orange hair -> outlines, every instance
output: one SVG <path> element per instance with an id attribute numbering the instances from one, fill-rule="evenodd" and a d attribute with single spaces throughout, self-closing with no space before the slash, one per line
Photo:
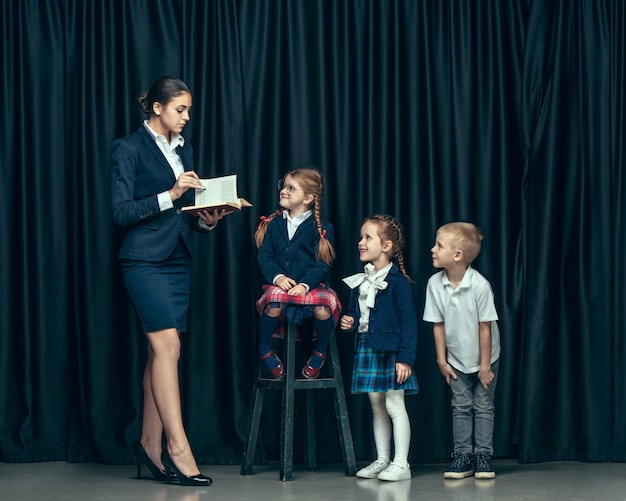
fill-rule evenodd
<path id="1" fill-rule="evenodd" d="M 313 214 L 320 238 L 318 245 L 317 254 L 319 259 L 329 265 L 331 265 L 336 255 L 335 251 L 332 245 L 325 235 L 326 231 L 322 229 L 321 214 L 321 196 L 323 188 L 323 181 L 321 173 L 316 169 L 312 167 L 301 167 L 285 173 L 285 177 L 289 176 L 294 178 L 302 188 L 305 195 L 312 195 L 314 200 L 309 207 Z M 257 248 L 261 248 L 267 229 L 267 224 L 278 215 L 282 214 L 284 209 L 279 209 L 267 217 L 263 216 L 255 234 L 255 241 Z"/>

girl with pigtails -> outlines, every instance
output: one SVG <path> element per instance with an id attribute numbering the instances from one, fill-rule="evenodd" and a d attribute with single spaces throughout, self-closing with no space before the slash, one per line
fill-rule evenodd
<path id="1" fill-rule="evenodd" d="M 356 332 L 352 388 L 352 393 L 368 393 L 373 415 L 373 433 L 377 456 L 376 460 L 355 473 L 357 477 L 390 481 L 411 480 L 411 473 L 408 457 L 411 436 L 410 423 L 404 400 L 405 395 L 418 393 L 418 385 L 413 367 L 416 356 L 417 332 L 417 319 L 411 287 L 411 280 L 406 271 L 403 253 L 404 237 L 401 225 L 395 218 L 384 213 L 364 219 L 358 244 L 359 260 L 365 264 L 364 272 L 342 279 L 352 289 L 347 313 L 341 317 L 340 325 L 342 330 Z M 392 436 L 394 448 L 393 461 L 391 455 Z"/>
<path id="2" fill-rule="evenodd" d="M 319 376 L 326 357 L 329 337 L 338 320 L 341 309 L 341 305 L 336 294 L 326 283 L 327 274 L 335 256 L 333 245 L 333 225 L 321 219 L 321 200 L 323 181 L 319 171 L 311 167 L 302 167 L 288 172 L 278 183 L 280 209 L 267 217 L 262 217 L 255 236 L 258 253 L 257 259 L 260 269 L 268 284 L 263 287 L 264 293 L 257 302 L 257 309 L 261 315 L 258 348 L 260 358 L 273 378 L 280 378 L 283 374 L 283 363 L 271 347 L 272 336 L 279 330 L 281 317 L 299 325 L 304 318 L 313 316 L 317 340 L 307 361 L 301 371 L 304 377 L 313 379 Z"/>

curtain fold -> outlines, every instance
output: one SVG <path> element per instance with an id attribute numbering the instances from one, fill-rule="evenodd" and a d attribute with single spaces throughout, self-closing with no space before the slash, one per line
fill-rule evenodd
<path id="1" fill-rule="evenodd" d="M 361 219 L 378 211 L 394 214 L 403 224 L 407 236 L 406 267 L 414 282 L 415 307 L 421 316 L 426 281 L 433 272 L 429 253 L 437 227 L 452 220 L 472 220 L 486 236 L 475 267 L 490 280 L 496 296 L 503 346 L 496 402 L 495 455 L 527 462 L 555 460 L 626 461 L 626 387 L 620 370 L 626 361 L 624 294 L 620 278 L 626 271 L 619 255 L 626 220 L 624 10 L 621 0 L 518 0 L 455 2 L 353 0 L 265 2 L 251 0 L 94 2 L 37 0 L 0 0 L 2 128 L 0 151 L 2 174 L 0 222 L 0 460 L 16 462 L 59 460 L 130 464 L 132 444 L 139 439 L 146 342 L 123 286 L 117 256 L 121 233 L 113 226 L 109 197 L 110 146 L 114 139 L 133 132 L 143 120 L 135 97 L 161 74 L 180 75 L 193 89 L 192 118 L 184 133 L 194 148 L 195 169 L 202 178 L 237 173 L 239 194 L 255 205 L 222 221 L 214 231 L 194 239 L 192 298 L 188 332 L 184 334 L 180 368 L 184 421 L 197 459 L 204 464 L 240 463 L 255 369 L 258 314 L 254 306 L 262 288 L 253 237 L 259 217 L 278 208 L 277 179 L 295 166 L 317 165 L 325 175 L 324 216 L 335 225 L 337 257 L 329 279 L 345 305 L 350 294 L 340 279 L 361 269 L 356 248 Z M 450 395 L 434 361 L 432 326 L 421 322 L 416 365 L 421 394 L 406 399 L 412 426 L 411 462 L 446 460 L 451 450 Z M 374 452 L 369 403 L 364 395 L 347 395 L 357 459 L 370 459 Z M 341 462 L 330 396 L 317 395 L 318 461 Z M 269 395 L 262 419 L 261 460 L 279 458 L 280 397 Z M 350 388 L 353 338 L 337 331 L 346 388 Z M 296 462 L 304 444 L 296 442 Z"/>

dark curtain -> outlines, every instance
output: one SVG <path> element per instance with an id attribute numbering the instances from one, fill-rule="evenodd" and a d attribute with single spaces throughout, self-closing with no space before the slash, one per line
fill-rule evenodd
<path id="1" fill-rule="evenodd" d="M 452 220 L 471 220 L 483 230 L 485 244 L 474 266 L 492 282 L 500 318 L 503 348 L 496 404 L 495 455 L 527 462 L 555 460 L 626 461 L 625 296 L 621 281 L 626 272 L 620 253 L 626 234 L 625 122 L 625 7 L 621 0 L 384 1 L 380 0 L 229 0 L 23 1 L 1 0 L 0 153 L 2 179 L 0 221 L 0 460 L 10 462 L 61 460 L 129 464 L 131 446 L 139 437 L 146 342 L 122 284 L 117 255 L 121 234 L 112 224 L 109 187 L 111 141 L 132 132 L 142 123 L 135 97 L 161 74 L 176 74 L 193 89 L 193 112 L 184 136 L 194 145 L 196 169 L 202 177 L 237 173 L 240 193 L 255 206 L 227 217 L 212 233 L 195 238 L 193 297 L 180 365 L 185 425 L 200 464 L 240 463 L 256 360 L 257 315 L 254 305 L 261 288 L 253 237 L 259 217 L 277 209 L 276 181 L 288 168 L 316 164 L 325 174 L 324 216 L 335 225 L 337 257 L 330 280 L 346 305 L 349 292 L 340 279 L 361 269 L 355 246 L 362 217 L 381 211 L 396 215 L 406 228 L 406 266 L 413 279 L 416 307 L 421 316 L 426 281 L 433 272 L 429 252 L 437 227 Z M 446 460 L 451 450 L 450 394 L 436 367 L 431 326 L 421 322 L 416 367 L 421 394 L 406 398 L 412 425 L 411 461 Z M 357 459 L 371 459 L 374 450 L 369 403 L 364 395 L 347 395 Z M 341 461 L 330 396 L 317 395 L 318 459 L 322 462 Z M 278 459 L 279 398 L 268 397 L 262 420 L 263 459 Z M 347 388 L 350 382 L 354 339 L 337 332 Z"/>

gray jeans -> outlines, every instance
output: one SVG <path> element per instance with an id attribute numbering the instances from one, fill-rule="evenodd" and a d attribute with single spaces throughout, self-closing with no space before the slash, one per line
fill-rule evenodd
<path id="1" fill-rule="evenodd" d="M 472 452 L 493 455 L 494 402 L 495 392 L 498 374 L 499 359 L 491 365 L 491 369 L 494 374 L 494 379 L 486 391 L 483 387 L 478 377 L 478 373 L 466 374 L 455 370 L 459 379 L 450 378 L 450 387 L 452 391 L 452 405 L 454 452 Z"/>

